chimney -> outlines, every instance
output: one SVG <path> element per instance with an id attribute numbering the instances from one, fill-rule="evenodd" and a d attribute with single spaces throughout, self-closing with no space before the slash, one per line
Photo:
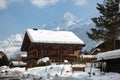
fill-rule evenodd
<path id="1" fill-rule="evenodd" d="M 39 29 L 36 28 L 34 28 L 32 29 L 37 31 Z"/>

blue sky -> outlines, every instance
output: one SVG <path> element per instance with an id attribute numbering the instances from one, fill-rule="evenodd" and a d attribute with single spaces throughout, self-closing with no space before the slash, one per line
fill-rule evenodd
<path id="1" fill-rule="evenodd" d="M 24 33 L 26 29 L 31 28 L 35 28 L 33 27 L 39 28 L 43 25 L 46 24 L 55 22 L 55 21 L 60 19 L 66 12 L 70 12 L 71 13 L 77 17 L 81 19 L 91 15 L 98 14 L 98 10 L 96 8 L 97 4 L 95 3 L 101 3 L 104 1 L 102 0 L 0 0 L 0 40 L 3 40 L 12 34 L 20 33 Z"/>

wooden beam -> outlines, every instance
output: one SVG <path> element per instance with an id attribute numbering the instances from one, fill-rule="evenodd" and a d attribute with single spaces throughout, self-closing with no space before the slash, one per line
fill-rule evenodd
<path id="1" fill-rule="evenodd" d="M 34 49 L 30 51 L 26 54 L 32 54 L 32 53 L 37 51 L 38 50 Z"/>

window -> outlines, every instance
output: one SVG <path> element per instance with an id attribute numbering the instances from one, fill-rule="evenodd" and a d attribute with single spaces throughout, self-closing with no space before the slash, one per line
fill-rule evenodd
<path id="1" fill-rule="evenodd" d="M 74 50 L 67 50 L 68 55 L 69 54 L 73 54 L 74 52 Z"/>

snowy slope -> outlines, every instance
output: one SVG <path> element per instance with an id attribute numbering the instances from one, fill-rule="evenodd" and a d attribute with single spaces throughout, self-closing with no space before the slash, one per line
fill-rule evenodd
<path id="1" fill-rule="evenodd" d="M 26 71 L 23 71 L 20 75 L 21 78 L 27 80 L 39 80 L 37 79 L 44 80 L 120 80 L 120 75 L 119 73 L 115 73 L 109 72 L 110 73 L 105 73 L 105 75 L 101 75 L 100 69 L 92 67 L 93 68 L 87 67 L 85 68 L 85 72 L 79 71 L 72 72 L 72 70 L 71 65 L 68 65 L 62 64 L 60 65 L 53 65 L 47 66 L 37 67 L 31 68 Z M 91 75 L 91 77 L 89 77 L 88 71 L 89 73 L 91 68 L 91 73 L 95 73 L 95 75 Z"/>
<path id="2" fill-rule="evenodd" d="M 6 53 L 6 55 L 10 58 L 12 58 L 19 54 L 23 54 L 22 53 L 20 50 L 21 44 L 22 44 L 23 36 L 20 34 L 14 34 L 16 35 L 12 35 L 3 41 L 1 41 L 0 46 L 0 51 L 4 51 L 2 52 Z"/>
<path id="3" fill-rule="evenodd" d="M 120 74 L 118 73 L 108 72 L 103 75 L 101 75 L 100 69 L 92 67 L 93 68 L 87 67 L 85 68 L 85 72 L 80 71 L 76 71 L 72 73 L 71 65 L 64 65 L 66 64 L 57 65 L 53 64 L 55 65 L 46 66 L 38 67 L 30 68 L 27 70 L 24 69 L 26 68 L 15 67 L 17 68 L 12 68 L 10 69 L 9 67 L 5 66 L 1 66 L 0 69 L 0 75 L 5 76 L 6 70 L 7 72 L 7 73 L 6 77 L 11 75 L 15 75 L 13 76 L 18 75 L 20 78 L 20 80 L 120 80 Z M 93 73 L 96 75 L 91 75 L 91 77 L 89 77 L 88 71 L 89 73 L 91 68 L 91 73 Z"/>

